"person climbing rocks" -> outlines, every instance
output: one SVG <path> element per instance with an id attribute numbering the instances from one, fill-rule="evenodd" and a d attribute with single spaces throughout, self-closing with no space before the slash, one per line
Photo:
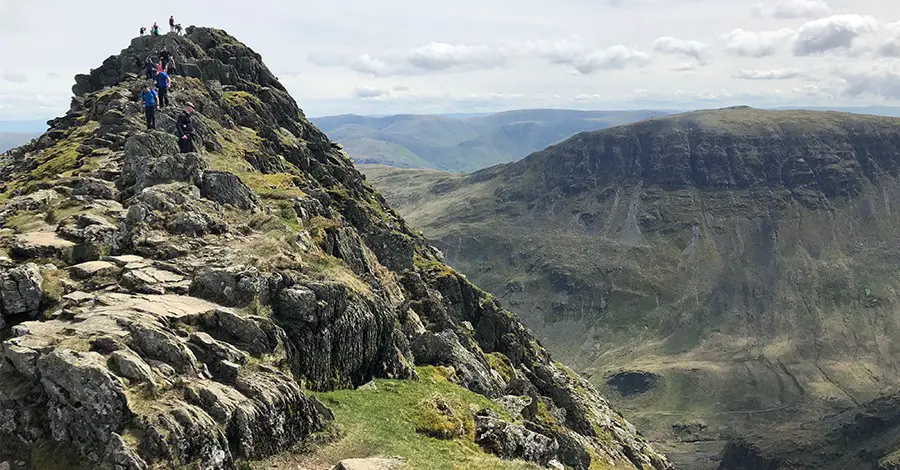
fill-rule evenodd
<path id="1" fill-rule="evenodd" d="M 187 103 L 184 110 L 178 118 L 176 124 L 176 129 L 179 140 L 180 153 L 194 152 L 192 114 L 196 111 L 192 103 Z"/>
<path id="2" fill-rule="evenodd" d="M 176 65 L 174 59 L 175 58 L 170 58 L 166 66 L 166 71 L 170 76 L 171 77 L 176 75 Z"/>
<path id="3" fill-rule="evenodd" d="M 152 59 L 149 55 L 145 60 L 144 65 L 147 80 L 151 80 L 154 78 L 156 71 L 156 67 Z"/>
<path id="4" fill-rule="evenodd" d="M 150 84 L 147 84 L 141 94 L 141 99 L 143 103 L 145 112 L 147 127 L 149 129 L 156 129 L 156 112 L 159 107 L 159 99 L 157 91 L 151 88 Z"/>
<path id="5" fill-rule="evenodd" d="M 163 47 L 159 52 L 160 61 L 164 70 L 169 71 L 166 68 L 170 62 L 171 56 L 166 47 Z"/>
<path id="6" fill-rule="evenodd" d="M 159 97 L 160 109 L 170 105 L 170 102 L 168 97 L 168 93 L 170 85 L 170 80 L 169 76 L 164 70 L 156 74 L 156 80 L 158 92 Z"/>
<path id="7" fill-rule="evenodd" d="M 174 15 L 171 15 L 169 19 L 170 32 L 175 32 L 175 25 Z"/>
<path id="8" fill-rule="evenodd" d="M 160 34 L 159 27 L 157 22 L 154 22 L 154 23 L 151 29 L 151 34 L 154 36 L 159 36 Z"/>
<path id="9" fill-rule="evenodd" d="M 146 27 L 143 27 L 143 25 L 140 29 L 140 36 L 144 36 L 146 32 Z"/>

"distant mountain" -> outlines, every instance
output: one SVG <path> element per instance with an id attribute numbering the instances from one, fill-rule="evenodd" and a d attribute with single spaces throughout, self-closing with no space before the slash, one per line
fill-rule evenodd
<path id="1" fill-rule="evenodd" d="M 544 109 L 528 109 L 481 115 L 398 115 L 379 117 L 344 115 L 313 118 L 312 121 L 336 141 L 360 164 L 382 164 L 396 167 L 434 169 L 456 172 L 474 171 L 494 165 L 518 160 L 533 152 L 563 140 L 578 132 L 602 129 L 669 113 L 662 111 L 641 110 L 633 111 L 587 111 Z"/>
<path id="2" fill-rule="evenodd" d="M 10 149 L 17 147 L 40 135 L 38 132 L 31 133 L 17 132 L 0 132 L 0 153 L 5 152 Z"/>
<path id="3" fill-rule="evenodd" d="M 717 457 L 733 433 L 747 434 L 747 445 L 731 444 L 725 469 L 898 468 L 870 466 L 900 447 L 897 407 L 875 416 L 884 401 L 823 424 L 830 429 L 845 429 L 842 434 L 798 435 L 792 426 L 865 403 L 900 389 L 900 352 L 892 345 L 900 339 L 900 122 L 898 118 L 820 111 L 771 111 L 742 107 L 674 115 L 579 135 L 515 162 L 465 175 L 377 166 L 362 167 L 369 180 L 410 223 L 424 232 L 450 263 L 518 313 L 556 356 L 590 378 L 645 435 L 666 451 L 679 468 L 706 469 L 718 467 Z"/>
<path id="4" fill-rule="evenodd" d="M 21 133 L 40 134 L 48 130 L 47 119 L 42 119 L 40 120 L 0 120 L 0 133 Z"/>

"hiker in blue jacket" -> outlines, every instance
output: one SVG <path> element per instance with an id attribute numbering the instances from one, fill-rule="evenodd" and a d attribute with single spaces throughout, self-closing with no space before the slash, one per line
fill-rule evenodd
<path id="1" fill-rule="evenodd" d="M 158 92 L 159 98 L 160 109 L 170 105 L 168 97 L 168 92 L 170 85 L 170 79 L 168 74 L 164 70 L 157 73 L 156 78 Z"/>
<path id="2" fill-rule="evenodd" d="M 159 107 L 159 101 L 157 91 L 152 89 L 148 84 L 141 93 L 141 97 L 144 107 L 147 125 L 147 129 L 155 129 L 156 125 L 156 111 Z"/>

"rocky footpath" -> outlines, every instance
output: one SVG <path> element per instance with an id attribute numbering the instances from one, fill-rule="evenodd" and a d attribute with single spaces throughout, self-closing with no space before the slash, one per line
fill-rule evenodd
<path id="1" fill-rule="evenodd" d="M 86 75 L 77 75 L 71 110 L 51 122 L 49 132 L 0 160 L 0 324 L 0 460 L 33 467 L 141 469 L 183 467 L 234 469 L 243 461 L 261 459 L 293 449 L 331 425 L 333 414 L 308 391 L 360 387 L 374 378 L 416 379 L 416 366 L 440 366 L 455 383 L 513 408 L 505 418 L 483 409 L 477 417 L 476 441 L 488 452 L 547 465 L 583 469 L 598 466 L 665 469 L 671 466 L 585 381 L 554 361 L 515 316 L 443 263 L 441 254 L 412 232 L 354 168 L 349 158 L 308 120 L 255 52 L 220 30 L 191 27 L 185 36 L 142 37 Z M 181 66 L 170 94 L 175 106 L 158 115 L 159 131 L 145 131 L 137 95 L 143 84 L 137 62 L 165 45 Z M 171 130 L 182 105 L 194 102 L 197 153 L 179 154 Z"/>

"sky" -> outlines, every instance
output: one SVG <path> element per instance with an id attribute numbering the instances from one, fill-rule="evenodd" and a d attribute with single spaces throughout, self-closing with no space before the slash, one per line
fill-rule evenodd
<path id="1" fill-rule="evenodd" d="M 258 52 L 308 115 L 485 112 L 524 108 L 619 109 L 688 109 L 746 105 L 763 107 L 808 106 L 900 105 L 900 4 L 895 0 L 442 0 L 342 0 L 333 2 L 288 0 L 147 2 L 115 0 L 0 0 L 0 120 L 39 119 L 62 115 L 69 106 L 74 74 L 84 73 L 127 46 L 140 27 L 157 21 L 164 26 L 172 13 L 180 24 L 221 27 Z"/>

